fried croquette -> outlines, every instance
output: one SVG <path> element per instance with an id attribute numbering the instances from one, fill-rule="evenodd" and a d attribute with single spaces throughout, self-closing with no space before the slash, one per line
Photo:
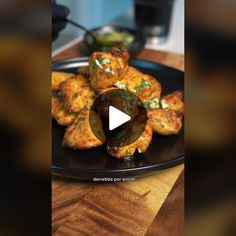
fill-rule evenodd
<path id="1" fill-rule="evenodd" d="M 70 113 L 75 113 L 80 111 L 85 108 L 89 109 L 91 106 L 93 102 L 95 97 L 95 93 L 92 89 L 89 83 L 88 79 L 81 75 L 78 75 L 65 81 L 60 84 L 59 91 L 61 97 L 63 101 L 63 107 Z"/>
<path id="2" fill-rule="evenodd" d="M 70 78 L 71 78 L 75 75 L 74 74 L 62 72 L 59 72 L 53 71 L 51 75 L 51 89 L 53 90 L 57 90 L 59 89 L 59 85 L 63 82 Z"/>
<path id="3" fill-rule="evenodd" d="M 68 113 L 63 107 L 61 103 L 60 98 L 55 94 L 53 94 L 51 100 L 51 109 L 52 117 L 56 120 L 59 125 L 65 126 L 70 125 L 73 121 L 76 115 L 77 114 L 72 113 Z"/>
<path id="4" fill-rule="evenodd" d="M 159 100 L 161 93 L 161 85 L 156 79 L 149 75 L 143 73 L 133 67 L 129 67 L 127 73 L 118 81 L 114 84 L 117 88 L 128 90 L 138 95 L 139 98 L 144 102 L 149 99 L 158 98 Z"/>
<path id="5" fill-rule="evenodd" d="M 183 92 L 179 91 L 175 91 L 175 92 L 169 94 L 165 96 L 161 99 L 161 107 L 164 109 L 168 109 L 173 110 L 179 113 L 183 113 L 184 111 L 184 109 Z"/>
<path id="6" fill-rule="evenodd" d="M 150 144 L 152 140 L 152 137 L 153 131 L 150 125 L 147 124 L 142 134 L 136 141 L 129 145 L 118 147 L 116 145 L 112 145 L 112 143 L 109 143 L 107 146 L 107 152 L 112 156 L 117 158 L 121 158 L 130 157 L 134 154 L 136 150 L 140 153 L 145 153 Z"/>
<path id="7" fill-rule="evenodd" d="M 182 116 L 177 114 L 175 111 L 167 109 L 152 109 L 147 111 L 148 119 L 148 124 L 152 127 L 154 131 L 161 135 L 170 135 L 175 134 L 176 136 L 179 132 L 182 126 Z"/>
<path id="8" fill-rule="evenodd" d="M 95 52 L 90 56 L 89 63 L 89 70 L 91 86 L 96 89 L 101 89 L 108 88 L 112 86 L 125 74 L 128 67 L 128 58 L 127 53 L 125 49 L 117 49 L 117 53 L 115 48 L 114 50 L 113 48 L 113 53 L 109 52 Z"/>

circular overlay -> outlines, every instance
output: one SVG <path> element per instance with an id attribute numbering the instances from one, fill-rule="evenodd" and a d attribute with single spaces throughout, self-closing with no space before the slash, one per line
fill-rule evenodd
<path id="1" fill-rule="evenodd" d="M 114 147 L 120 147 L 129 145 L 135 142 L 142 134 L 146 126 L 147 118 L 147 113 L 145 108 L 142 102 L 136 95 L 131 92 L 121 89 L 112 89 L 101 94 L 96 98 L 92 105 L 90 109 L 89 120 L 91 129 L 95 136 L 101 141 L 101 127 L 99 127 L 95 121 L 94 117 L 94 113 L 99 115 L 101 119 L 102 123 L 102 127 L 106 137 L 107 145 Z M 111 106 L 115 108 L 129 116 L 130 116 L 130 120 L 112 130 L 109 130 L 109 107 Z M 111 122 L 117 122 L 115 117 L 113 115 Z M 116 118 L 119 119 L 119 117 Z"/>

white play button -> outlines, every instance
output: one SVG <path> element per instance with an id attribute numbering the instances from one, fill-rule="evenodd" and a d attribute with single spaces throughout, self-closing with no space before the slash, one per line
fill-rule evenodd
<path id="1" fill-rule="evenodd" d="M 116 128 L 130 120 L 131 120 L 131 117 L 118 109 L 112 106 L 109 106 L 109 130 L 112 130 Z"/>

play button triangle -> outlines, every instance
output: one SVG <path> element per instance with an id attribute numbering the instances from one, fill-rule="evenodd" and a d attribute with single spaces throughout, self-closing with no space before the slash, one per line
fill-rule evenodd
<path id="1" fill-rule="evenodd" d="M 112 106 L 109 106 L 109 130 L 113 130 L 118 127 L 130 120 L 131 120 L 131 117 L 118 109 Z"/>

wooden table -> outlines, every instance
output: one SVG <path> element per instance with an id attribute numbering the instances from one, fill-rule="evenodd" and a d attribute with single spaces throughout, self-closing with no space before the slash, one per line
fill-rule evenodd
<path id="1" fill-rule="evenodd" d="M 134 182 L 104 183 L 89 183 L 76 180 L 53 177 L 52 182 L 52 235 L 78 235 L 99 236 L 106 235 L 124 236 L 128 235 L 141 236 L 145 235 L 152 236 L 183 236 L 184 212 L 184 177 L 183 170 L 184 166 L 183 164 L 176 167 L 154 172 L 150 176 L 139 178 Z M 144 49 L 135 58 L 143 59 L 160 63 L 184 70 L 184 56 L 176 54 Z M 57 60 L 81 56 L 77 43 L 54 57 L 53 60 Z"/>

